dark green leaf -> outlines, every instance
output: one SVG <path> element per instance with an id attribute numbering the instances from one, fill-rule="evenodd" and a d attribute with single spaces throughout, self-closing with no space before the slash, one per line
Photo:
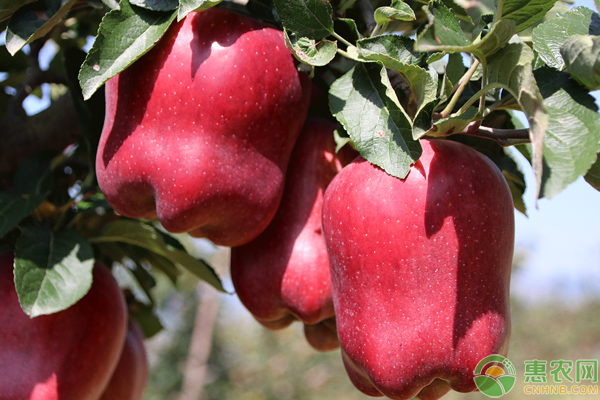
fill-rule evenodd
<path id="1" fill-rule="evenodd" d="M 592 166 L 588 171 L 584 177 L 587 182 L 593 187 L 597 190 L 600 191 L 600 155 L 599 157 L 598 155 L 596 160 Z"/>
<path id="2" fill-rule="evenodd" d="M 566 69 L 573 78 L 590 91 L 600 89 L 600 36 L 578 35 L 572 35 L 561 48 L 560 52 L 565 62 Z"/>
<path id="3" fill-rule="evenodd" d="M 221 291 L 225 291 L 220 280 L 214 271 L 206 262 L 195 258 L 183 251 L 169 249 L 162 237 L 155 228 L 140 221 L 122 219 L 107 225 L 104 230 L 101 236 L 90 239 L 92 243 L 101 243 L 114 242 L 130 244 L 145 249 L 178 265 L 188 270 L 197 276 Z"/>
<path id="4" fill-rule="evenodd" d="M 164 329 L 159 319 L 153 311 L 151 307 L 142 303 L 137 302 L 131 309 L 131 315 L 139 325 L 143 332 L 145 338 L 149 338 L 153 336 L 159 332 Z"/>
<path id="5" fill-rule="evenodd" d="M 20 303 L 25 313 L 31 317 L 58 312 L 67 308 L 74 304 L 86 294 L 91 286 L 92 280 L 92 270 L 94 266 L 94 257 L 92 247 L 76 230 L 69 230 L 54 232 L 42 225 L 21 227 L 22 233 L 15 246 L 15 283 Z"/>
<path id="6" fill-rule="evenodd" d="M 503 4 L 502 19 L 505 19 L 514 21 L 516 26 L 517 32 L 524 30 L 536 21 L 540 19 L 553 7 L 556 0 L 500 0 Z"/>
<path id="7" fill-rule="evenodd" d="M 35 211 L 45 199 L 47 195 L 45 194 L 31 195 L 22 195 L 12 194 L 5 192 L 0 192 L 0 237 L 2 237 L 20 223 L 25 218 Z"/>
<path id="8" fill-rule="evenodd" d="M 180 3 L 178 11 L 177 20 L 180 21 L 188 15 L 191 11 L 198 10 L 198 11 L 208 9 L 218 4 L 223 0 L 180 0 Z"/>
<path id="9" fill-rule="evenodd" d="M 539 83 L 540 89 L 550 116 L 549 123 L 544 142 L 544 167 L 542 195 L 548 198 L 554 197 L 580 176 L 585 174 L 596 160 L 596 155 L 600 150 L 600 121 L 593 97 L 588 94 L 586 90 L 570 79 L 568 74 L 548 68 L 544 68 L 536 71 L 536 79 Z"/>
<path id="10" fill-rule="evenodd" d="M 171 11 L 176 9 L 179 5 L 179 0 L 129 0 L 131 4 L 140 7 L 155 11 Z"/>
<path id="11" fill-rule="evenodd" d="M 25 5 L 36 0 L 19 0 L 21 1 L 13 0 L 0 0 L 0 21 L 10 17 L 16 10 Z"/>
<path id="12" fill-rule="evenodd" d="M 336 42 L 327 40 L 316 41 L 305 37 L 301 38 L 296 38 L 293 34 L 291 38 L 286 29 L 285 34 L 286 45 L 292 52 L 297 59 L 302 62 L 314 66 L 322 66 L 326 65 L 333 60 L 337 53 L 337 46 Z"/>
<path id="13" fill-rule="evenodd" d="M 360 154 L 371 163 L 380 167 L 391 175 L 401 178 L 406 177 L 412 163 L 417 161 L 421 153 L 420 144 L 412 139 L 412 127 L 410 121 L 399 105 L 398 100 L 390 97 L 395 95 L 390 85 L 386 85 L 384 81 L 387 77 L 385 69 L 377 64 L 359 64 L 332 84 L 329 95 L 331 111 L 348 133 Z"/>
<path id="14" fill-rule="evenodd" d="M 12 16 L 9 22 L 6 35 L 6 49 L 13 55 L 28 43 L 47 34 L 62 18 L 76 2 L 78 0 L 45 0 L 25 5 L 17 10 Z"/>
<path id="15" fill-rule="evenodd" d="M 563 15 L 545 22 L 541 24 L 533 30 L 532 38 L 534 50 L 538 53 L 540 57 L 548 66 L 561 70 L 564 66 L 564 61 L 560 53 L 560 49 L 571 35 L 596 35 L 600 34 L 600 15 L 585 7 L 576 7 Z"/>
<path id="16" fill-rule="evenodd" d="M 276 11 L 284 27 L 289 31 L 300 37 L 307 37 L 311 39 L 320 40 L 330 35 L 333 31 L 333 20 L 332 16 L 333 12 L 331 5 L 328 0 L 273 0 Z"/>
<path id="17" fill-rule="evenodd" d="M 85 100 L 89 99 L 97 89 L 101 87 L 106 81 L 126 68 L 148 51 L 162 36 L 175 18 L 177 12 L 156 12 L 137 7 L 133 9 L 127 0 L 121 0 L 120 9 L 111 11 L 104 16 L 95 41 L 87 56 L 79 74 L 79 79 Z M 118 36 L 113 32 L 119 32 Z"/>
<path id="18" fill-rule="evenodd" d="M 51 164 L 54 158 L 54 152 L 49 153 L 35 154 L 30 156 L 20 163 L 13 177 L 13 181 L 14 189 L 17 193 L 27 195 L 36 195 L 41 194 L 46 195 L 52 189 L 53 178 L 51 168 Z"/>

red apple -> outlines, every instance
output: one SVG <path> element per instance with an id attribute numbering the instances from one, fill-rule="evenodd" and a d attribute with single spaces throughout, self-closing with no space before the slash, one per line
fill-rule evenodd
<path id="1" fill-rule="evenodd" d="M 386 396 L 393 399 L 437 399 L 450 389 L 465 392 L 476 390 L 472 372 L 482 358 L 495 353 L 506 354 L 510 333 L 509 284 L 514 242 L 514 218 L 511 194 L 502 174 L 489 159 L 467 146 L 447 140 L 422 141 L 423 154 L 405 179 L 394 178 L 363 159 L 357 159 L 338 174 L 326 191 L 323 209 L 323 229 L 331 262 L 333 293 L 339 339 L 344 363 L 350 378 L 358 389 L 372 396 Z"/>
<path id="2" fill-rule="evenodd" d="M 14 285 L 12 253 L 1 253 L 0 258 L 0 400 L 97 400 L 107 385 L 117 364 L 124 343 L 127 326 L 126 305 L 120 288 L 108 269 L 98 263 L 94 266 L 92 287 L 84 297 L 71 307 L 58 313 L 29 318 L 20 307 Z"/>
<path id="3" fill-rule="evenodd" d="M 236 246 L 249 242 L 265 229 L 275 213 L 281 198 L 288 160 L 306 117 L 310 99 L 310 80 L 306 74 L 298 71 L 293 57 L 285 45 L 281 31 L 235 12 L 217 8 L 191 13 L 179 23 L 174 23 L 155 47 L 123 72 L 106 83 L 106 116 L 96 160 L 98 182 L 107 200 L 118 213 L 131 218 L 158 218 L 165 228 L 172 232 L 188 232 L 194 236 L 207 238 L 220 245 Z"/>
<path id="4" fill-rule="evenodd" d="M 308 326 L 306 332 L 310 343 L 322 351 L 337 347 L 336 326 L 329 321 L 326 326 L 321 323 L 334 316 L 328 258 L 321 227 L 321 215 L 323 195 L 328 184 L 341 169 L 355 157 L 356 153 L 347 147 L 336 155 L 333 132 L 337 125 L 325 119 L 309 117 L 291 157 L 281 206 L 270 225 L 259 237 L 244 246 L 233 248 L 231 252 L 231 274 L 233 283 L 240 300 L 259 322 L 270 329 L 279 329 L 287 326 L 295 320 L 300 320 Z"/>
<path id="5" fill-rule="evenodd" d="M 144 345 L 144 336 L 139 325 L 130 318 L 125 343 L 119 361 L 111 379 L 100 400 L 141 400 L 148 380 L 149 370 L 145 346 Z"/>

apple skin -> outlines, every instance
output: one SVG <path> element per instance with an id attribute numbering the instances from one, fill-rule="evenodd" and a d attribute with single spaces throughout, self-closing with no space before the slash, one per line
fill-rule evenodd
<path id="1" fill-rule="evenodd" d="M 146 351 L 144 343 L 144 336 L 142 330 L 134 320 L 130 319 L 128 324 L 128 328 L 124 346 L 119 361 L 111 379 L 100 400 L 141 400 L 148 380 L 149 373 L 149 369 Z"/>
<path id="2" fill-rule="evenodd" d="M 333 297 L 342 356 L 349 377 L 358 389 L 371 396 L 386 396 L 393 399 L 437 399 L 451 389 L 461 392 L 476 391 L 472 372 L 482 358 L 491 354 L 506 354 L 510 335 L 509 284 L 514 242 L 514 214 L 511 194 L 503 175 L 489 159 L 465 145 L 447 140 L 422 141 L 423 154 L 405 179 L 394 178 L 361 158 L 344 168 L 334 179 L 326 191 L 323 209 L 323 228 L 331 264 Z"/>
<path id="3" fill-rule="evenodd" d="M 305 330 L 309 343 L 320 350 L 328 350 L 338 347 L 334 321 L 323 322 L 334 317 L 328 257 L 321 226 L 321 216 L 323 195 L 327 186 L 338 172 L 358 154 L 348 147 L 343 147 L 337 155 L 333 132 L 338 125 L 323 118 L 309 117 L 291 156 L 284 192 L 280 207 L 272 222 L 260 236 L 246 245 L 233 248 L 231 252 L 231 277 L 240 300 L 259 322 L 270 329 L 282 329 L 298 319 L 308 326 Z"/>
<path id="4" fill-rule="evenodd" d="M 29 318 L 20 307 L 14 285 L 12 253 L 1 253 L 0 258 L 0 400 L 97 400 L 108 383 L 117 365 L 125 340 L 127 325 L 127 312 L 123 294 L 108 268 L 97 263 L 93 270 L 93 284 L 88 293 L 79 301 L 69 308 L 57 313 Z"/>
<path id="5" fill-rule="evenodd" d="M 276 212 L 283 191 L 285 174 L 290 154 L 304 123 L 309 105 L 311 84 L 308 75 L 297 70 L 293 56 L 285 46 L 281 31 L 232 11 L 213 8 L 200 12 L 192 12 L 179 23 L 174 23 L 155 47 L 140 59 L 106 83 L 106 115 L 96 159 L 98 182 L 108 202 L 118 213 L 131 218 L 158 219 L 169 232 L 189 232 L 192 236 L 208 238 L 218 245 L 237 246 L 249 242 L 264 230 Z"/>

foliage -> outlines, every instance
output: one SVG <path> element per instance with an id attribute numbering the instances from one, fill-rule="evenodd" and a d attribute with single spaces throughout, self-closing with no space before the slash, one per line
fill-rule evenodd
<path id="1" fill-rule="evenodd" d="M 522 198 L 526 187 L 522 168 L 533 168 L 538 196 L 553 197 L 583 174 L 595 188 L 599 188 L 600 119 L 590 91 L 599 89 L 599 55 L 600 15 L 584 7 L 569 8 L 560 0 L 500 0 L 491 6 L 488 1 L 430 0 L 272 0 L 226 1 L 212 0 L 30 0 L 21 2 L 0 1 L 0 29 L 6 32 L 5 45 L 0 48 L 0 127 L 4 141 L 0 156 L 0 247 L 16 249 L 16 283 L 23 308 L 31 316 L 55 312 L 69 307 L 84 295 L 91 282 L 91 265 L 95 258 L 108 264 L 122 261 L 144 294 L 138 297 L 137 315 L 147 332 L 157 332 L 158 321 L 152 312 L 154 277 L 149 271 L 160 271 L 175 282 L 185 269 L 223 291 L 219 277 L 204 260 L 189 255 L 186 247 L 152 221 L 133 221 L 114 214 L 97 189 L 93 163 L 104 114 L 103 84 L 148 52 L 169 28 L 192 11 L 215 7 L 228 7 L 283 28 L 289 48 L 320 89 L 329 94 L 330 112 L 343 126 L 335 133 L 340 141 L 349 140 L 366 159 L 402 179 L 421 153 L 419 138 L 451 136 L 484 152 L 499 166 L 509 183 L 517 210 L 526 213 Z M 50 83 L 52 105 L 38 116 L 27 116 L 22 104 L 26 97 L 47 89 Z M 512 144 L 530 161 L 522 167 L 515 160 Z M 526 129 L 515 125 L 515 113 L 523 112 L 529 125 Z M 47 52 L 52 53 L 48 66 L 39 62 Z M 41 142 L 42 148 L 27 144 Z"/>

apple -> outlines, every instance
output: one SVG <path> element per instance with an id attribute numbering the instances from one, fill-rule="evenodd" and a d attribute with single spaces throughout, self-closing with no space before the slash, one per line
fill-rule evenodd
<path id="1" fill-rule="evenodd" d="M 333 180 L 326 191 L 323 208 L 323 230 L 331 263 L 333 296 L 339 340 L 344 364 L 351 380 L 358 389 L 371 396 L 386 396 L 392 399 L 437 399 L 451 389 L 461 392 L 476 391 L 472 373 L 481 359 L 492 354 L 506 354 L 510 335 L 509 284 L 514 242 L 514 219 L 512 197 L 503 175 L 489 159 L 468 146 L 448 140 L 422 140 L 423 153 L 404 180 L 395 178 L 361 158 L 344 168 Z"/>
<path id="2" fill-rule="evenodd" d="M 158 219 L 169 232 L 188 232 L 195 237 L 205 237 L 220 245 L 237 246 L 247 243 L 263 231 L 275 214 L 283 192 L 286 169 L 292 149 L 302 128 L 309 107 L 311 82 L 307 74 L 297 70 L 295 60 L 287 48 L 281 31 L 236 12 L 218 8 L 213 8 L 200 12 L 192 12 L 182 21 L 171 26 L 159 43 L 140 59 L 106 83 L 106 115 L 96 159 L 98 182 L 108 202 L 119 214 L 133 218 Z"/>
<path id="3" fill-rule="evenodd" d="M 142 331 L 138 324 L 133 320 L 129 318 L 128 328 L 124 346 L 119 361 L 111 379 L 100 400 L 141 400 L 148 380 L 149 369 L 145 346 L 144 345 L 144 336 Z"/>
<path id="4" fill-rule="evenodd" d="M 344 147 L 336 154 L 333 132 L 338 125 L 326 119 L 314 117 L 309 117 L 291 156 L 284 192 L 280 207 L 271 223 L 261 235 L 246 245 L 231 248 L 231 275 L 234 286 L 241 301 L 260 323 L 270 329 L 282 329 L 298 319 L 307 325 L 306 335 L 312 345 L 322 351 L 338 347 L 335 324 L 330 321 L 323 325 L 323 321 L 334 318 L 328 257 L 321 229 L 321 215 L 323 195 L 327 186 L 336 174 L 358 154 L 348 147 Z"/>
<path id="5" fill-rule="evenodd" d="M 0 400 L 97 400 L 105 389 L 117 365 L 125 340 L 127 325 L 127 311 L 123 295 L 109 269 L 97 263 L 93 270 L 93 283 L 88 293 L 74 305 L 58 313 L 30 318 L 21 309 L 14 286 L 13 267 L 13 253 L 0 253 Z"/>

